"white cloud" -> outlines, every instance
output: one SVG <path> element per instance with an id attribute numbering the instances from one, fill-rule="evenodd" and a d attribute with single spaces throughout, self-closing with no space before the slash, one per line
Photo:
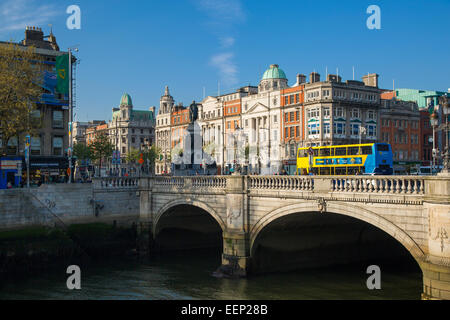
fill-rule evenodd
<path id="1" fill-rule="evenodd" d="M 240 0 L 227 0 L 229 1 L 221 0 L 196 0 L 197 4 L 199 8 L 207 13 L 215 22 L 222 23 L 226 23 L 233 22 L 231 23 L 239 22 L 245 19 L 245 15 Z"/>
<path id="2" fill-rule="evenodd" d="M 222 82 L 226 85 L 233 85 L 237 83 L 237 67 L 233 60 L 234 56 L 233 52 L 228 52 L 224 53 L 220 53 L 215 55 L 211 58 L 210 62 L 214 67 L 218 68 L 219 72 Z"/>
<path id="3" fill-rule="evenodd" d="M 240 0 L 195 0 L 196 5 L 201 11 L 205 12 L 208 18 L 209 31 L 213 33 L 217 36 L 219 43 L 219 50 L 223 52 L 215 54 L 211 58 L 209 63 L 217 69 L 222 82 L 226 85 L 232 86 L 238 82 L 238 69 L 234 60 L 235 56 L 232 49 L 235 43 L 235 37 L 231 36 L 233 33 L 234 26 L 245 21 L 246 17 Z"/>
<path id="4" fill-rule="evenodd" d="M 52 18 L 56 16 L 58 12 L 54 6 L 35 1 L 36 0 L 7 0 L 0 4 L 0 33 L 9 31 L 24 30 L 26 26 L 43 26 L 50 22 Z"/>
<path id="5" fill-rule="evenodd" d="M 228 48 L 233 46 L 235 41 L 236 40 L 232 37 L 224 37 L 220 39 L 221 46 L 224 48 Z"/>

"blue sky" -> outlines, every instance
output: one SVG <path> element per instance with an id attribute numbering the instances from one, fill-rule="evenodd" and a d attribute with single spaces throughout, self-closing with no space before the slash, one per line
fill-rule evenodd
<path id="1" fill-rule="evenodd" d="M 23 40 L 25 25 L 39 26 L 48 34 L 50 23 L 61 50 L 78 44 L 80 63 L 77 74 L 77 101 L 76 120 L 111 119 L 111 109 L 117 106 L 124 91 L 131 94 L 135 108 L 145 109 L 153 105 L 158 106 L 165 85 L 169 85 L 171 93 L 177 101 L 185 104 L 203 99 L 203 87 L 208 95 L 217 95 L 219 80 L 222 94 L 248 84 L 257 85 L 264 71 L 271 64 L 277 63 L 285 72 L 292 85 L 297 73 L 308 74 L 314 70 L 324 76 L 327 67 L 329 73 L 336 73 L 336 67 L 344 80 L 352 78 L 352 66 L 356 69 L 356 80 L 369 72 L 380 74 L 380 87 L 392 88 L 394 78 L 396 88 L 412 88 L 447 91 L 450 86 L 450 40 L 450 0 L 414 1 L 395 0 L 385 1 L 366 0 L 326 1 L 298 0 L 292 1 L 212 0 L 144 1 L 92 0 L 88 1 L 38 0 L 0 0 L 0 40 Z M 66 8 L 73 3 L 81 8 L 81 30 L 68 30 Z M 373 4 L 381 8 L 381 30 L 368 30 L 366 8 Z"/>

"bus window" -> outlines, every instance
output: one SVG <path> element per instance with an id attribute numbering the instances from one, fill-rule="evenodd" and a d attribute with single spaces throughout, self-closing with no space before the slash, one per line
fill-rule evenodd
<path id="1" fill-rule="evenodd" d="M 362 154 L 368 155 L 372 154 L 372 147 L 370 146 L 363 146 L 362 149 Z"/>
<path id="2" fill-rule="evenodd" d="M 385 144 L 378 144 L 377 146 L 377 150 L 379 151 L 383 151 L 388 152 L 389 150 L 389 145 Z"/>
<path id="3" fill-rule="evenodd" d="M 346 147 L 336 147 L 335 150 L 335 155 L 337 156 L 346 155 Z"/>
<path id="4" fill-rule="evenodd" d="M 321 148 L 323 149 L 319 149 L 319 156 L 330 156 L 330 149 L 328 148 Z"/>
<path id="5" fill-rule="evenodd" d="M 358 155 L 359 153 L 359 147 L 349 147 L 348 150 L 348 155 Z"/>
<path id="6" fill-rule="evenodd" d="M 326 167 L 324 168 L 320 168 L 320 175 L 328 175 L 332 174 L 330 172 L 330 168 Z"/>
<path id="7" fill-rule="evenodd" d="M 346 173 L 346 168 L 344 167 L 336 167 L 335 170 L 335 174 L 338 175 L 345 175 Z"/>

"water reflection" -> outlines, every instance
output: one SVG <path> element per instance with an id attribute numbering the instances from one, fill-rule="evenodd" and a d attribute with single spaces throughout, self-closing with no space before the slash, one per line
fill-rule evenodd
<path id="1" fill-rule="evenodd" d="M 246 279 L 219 279 L 210 276 L 220 263 L 220 255 L 216 252 L 165 255 L 143 262 L 120 259 L 97 263 L 82 267 L 81 283 L 82 289 L 78 291 L 69 291 L 66 287 L 66 266 L 41 275 L 12 280 L 0 284 L 0 299 L 151 299 L 275 299 L 419 299 L 422 288 L 422 281 L 420 270 L 397 269 L 387 265 L 381 265 L 382 275 L 382 290 L 368 290 L 365 283 L 367 278 L 364 267 L 356 265 L 337 268 L 298 271 L 282 274 L 271 274 L 251 276 Z"/>

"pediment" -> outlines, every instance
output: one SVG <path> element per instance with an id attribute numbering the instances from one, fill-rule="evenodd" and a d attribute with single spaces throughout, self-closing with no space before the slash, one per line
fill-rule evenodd
<path id="1" fill-rule="evenodd" d="M 212 103 L 217 102 L 217 98 L 212 96 L 209 96 L 207 97 L 201 101 L 201 104 L 210 103 Z"/>
<path id="2" fill-rule="evenodd" d="M 267 106 L 259 102 L 257 103 L 251 107 L 250 108 L 246 113 L 255 113 L 268 111 L 270 109 Z"/>

